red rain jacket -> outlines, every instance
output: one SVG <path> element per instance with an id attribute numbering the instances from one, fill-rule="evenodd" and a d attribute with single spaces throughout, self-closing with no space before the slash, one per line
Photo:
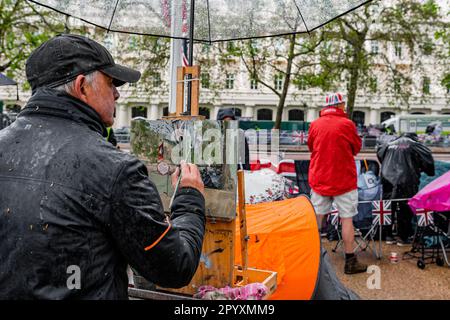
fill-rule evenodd
<path id="1" fill-rule="evenodd" d="M 320 113 L 320 118 L 312 122 L 309 130 L 308 139 L 308 146 L 311 153 L 311 160 L 309 168 L 308 180 L 311 187 L 316 193 L 325 196 L 336 196 L 357 189 L 357 182 L 356 167 L 354 158 L 361 149 L 361 138 L 358 136 L 355 124 L 348 118 L 346 113 L 342 110 L 334 107 L 329 107 L 324 109 Z"/>

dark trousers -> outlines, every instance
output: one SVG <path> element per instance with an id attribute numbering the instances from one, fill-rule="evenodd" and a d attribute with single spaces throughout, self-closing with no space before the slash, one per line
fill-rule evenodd
<path id="1" fill-rule="evenodd" d="M 397 228 L 397 233 L 402 241 L 407 241 L 409 237 L 413 235 L 414 231 L 412 221 L 414 217 L 414 213 L 413 212 L 407 203 L 407 201 L 393 201 L 391 205 L 392 217 L 396 216 Z M 387 226 L 383 226 L 383 232 L 388 236 L 392 237 L 392 225 Z"/>
<path id="2" fill-rule="evenodd" d="M 412 220 L 414 216 L 413 212 L 406 201 L 402 201 L 398 202 L 393 203 L 396 208 L 397 218 L 398 235 L 402 241 L 407 241 L 409 237 L 413 235 Z"/>
<path id="3" fill-rule="evenodd" d="M 412 221 L 414 217 L 414 213 L 413 212 L 406 201 L 392 201 L 391 207 L 392 213 L 392 218 L 395 215 L 397 222 L 397 231 L 398 235 L 402 241 L 407 241 L 408 237 L 412 236 L 414 232 L 413 229 Z M 409 198 L 413 195 L 417 193 L 419 185 L 410 185 L 406 187 L 398 185 L 394 186 L 386 180 L 382 178 L 383 194 L 383 199 L 388 200 L 394 198 Z M 392 236 L 392 225 L 383 227 L 383 232 L 388 236 Z M 393 193 L 397 194 L 397 197 L 393 197 Z"/>

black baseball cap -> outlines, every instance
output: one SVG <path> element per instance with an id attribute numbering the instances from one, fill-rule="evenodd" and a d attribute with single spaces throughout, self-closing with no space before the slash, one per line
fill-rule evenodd
<path id="1" fill-rule="evenodd" d="M 40 87 L 56 87 L 62 85 L 71 81 L 81 74 L 88 74 L 97 70 L 109 76 L 115 80 L 113 82 L 116 87 L 128 82 L 130 83 L 137 82 L 140 78 L 140 72 L 124 66 L 115 63 L 113 57 L 105 47 L 95 41 L 83 36 L 70 34 L 60 34 L 45 42 L 34 51 L 27 60 L 26 65 L 26 73 L 27 79 L 31 86 L 33 92 Z"/>

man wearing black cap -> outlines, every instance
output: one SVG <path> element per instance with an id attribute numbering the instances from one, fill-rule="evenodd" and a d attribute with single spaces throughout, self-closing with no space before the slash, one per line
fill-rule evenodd
<path id="1" fill-rule="evenodd" d="M 141 77 L 139 72 L 116 64 L 110 54 L 103 46 L 85 37 L 73 35 L 59 35 L 49 40 L 33 52 L 27 61 L 26 72 L 33 94 L 13 125 L 0 132 L 0 289 L 0 299 L 127 299 L 128 280 L 126 270 L 128 264 L 153 283 L 167 287 L 180 287 L 188 284 L 198 266 L 205 227 L 203 184 L 196 165 L 182 163 L 181 168 L 182 177 L 171 210 L 170 218 L 164 214 L 162 203 L 155 186 L 149 179 L 145 165 L 135 158 L 118 150 L 106 141 L 107 126 L 112 126 L 115 102 L 120 97 L 116 87 L 128 82 L 136 82 Z M 180 173 L 178 169 L 171 178 L 175 183 Z"/>

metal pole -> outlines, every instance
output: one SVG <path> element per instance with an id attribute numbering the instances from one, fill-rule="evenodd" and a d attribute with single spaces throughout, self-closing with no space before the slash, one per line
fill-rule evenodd
<path id="1" fill-rule="evenodd" d="M 171 38 L 170 73 L 169 101 L 169 113 L 176 113 L 177 75 L 177 68 L 182 65 L 181 61 L 182 39 L 175 39 Z M 181 24 L 180 26 L 182 20 L 181 13 L 182 10 L 180 5 L 177 1 L 173 1 L 171 8 L 171 36 L 177 36 L 180 29 L 181 29 Z"/>
<path id="2" fill-rule="evenodd" d="M 191 0 L 190 13 L 190 21 L 189 40 L 189 44 L 188 61 L 190 66 L 194 65 L 193 64 L 193 44 L 194 32 L 195 12 L 194 14 L 195 8 L 195 0 Z M 192 82 L 188 81 L 188 88 L 187 107 L 186 114 L 191 116 L 191 100 L 192 86 Z M 192 76 L 188 75 L 187 80 L 191 80 Z"/>
<path id="3" fill-rule="evenodd" d="M 194 15 L 195 7 L 195 0 L 191 0 L 190 13 L 190 22 L 189 41 L 189 65 L 192 66 L 193 64 L 193 47 L 194 29 L 194 23 L 195 19 Z"/>

